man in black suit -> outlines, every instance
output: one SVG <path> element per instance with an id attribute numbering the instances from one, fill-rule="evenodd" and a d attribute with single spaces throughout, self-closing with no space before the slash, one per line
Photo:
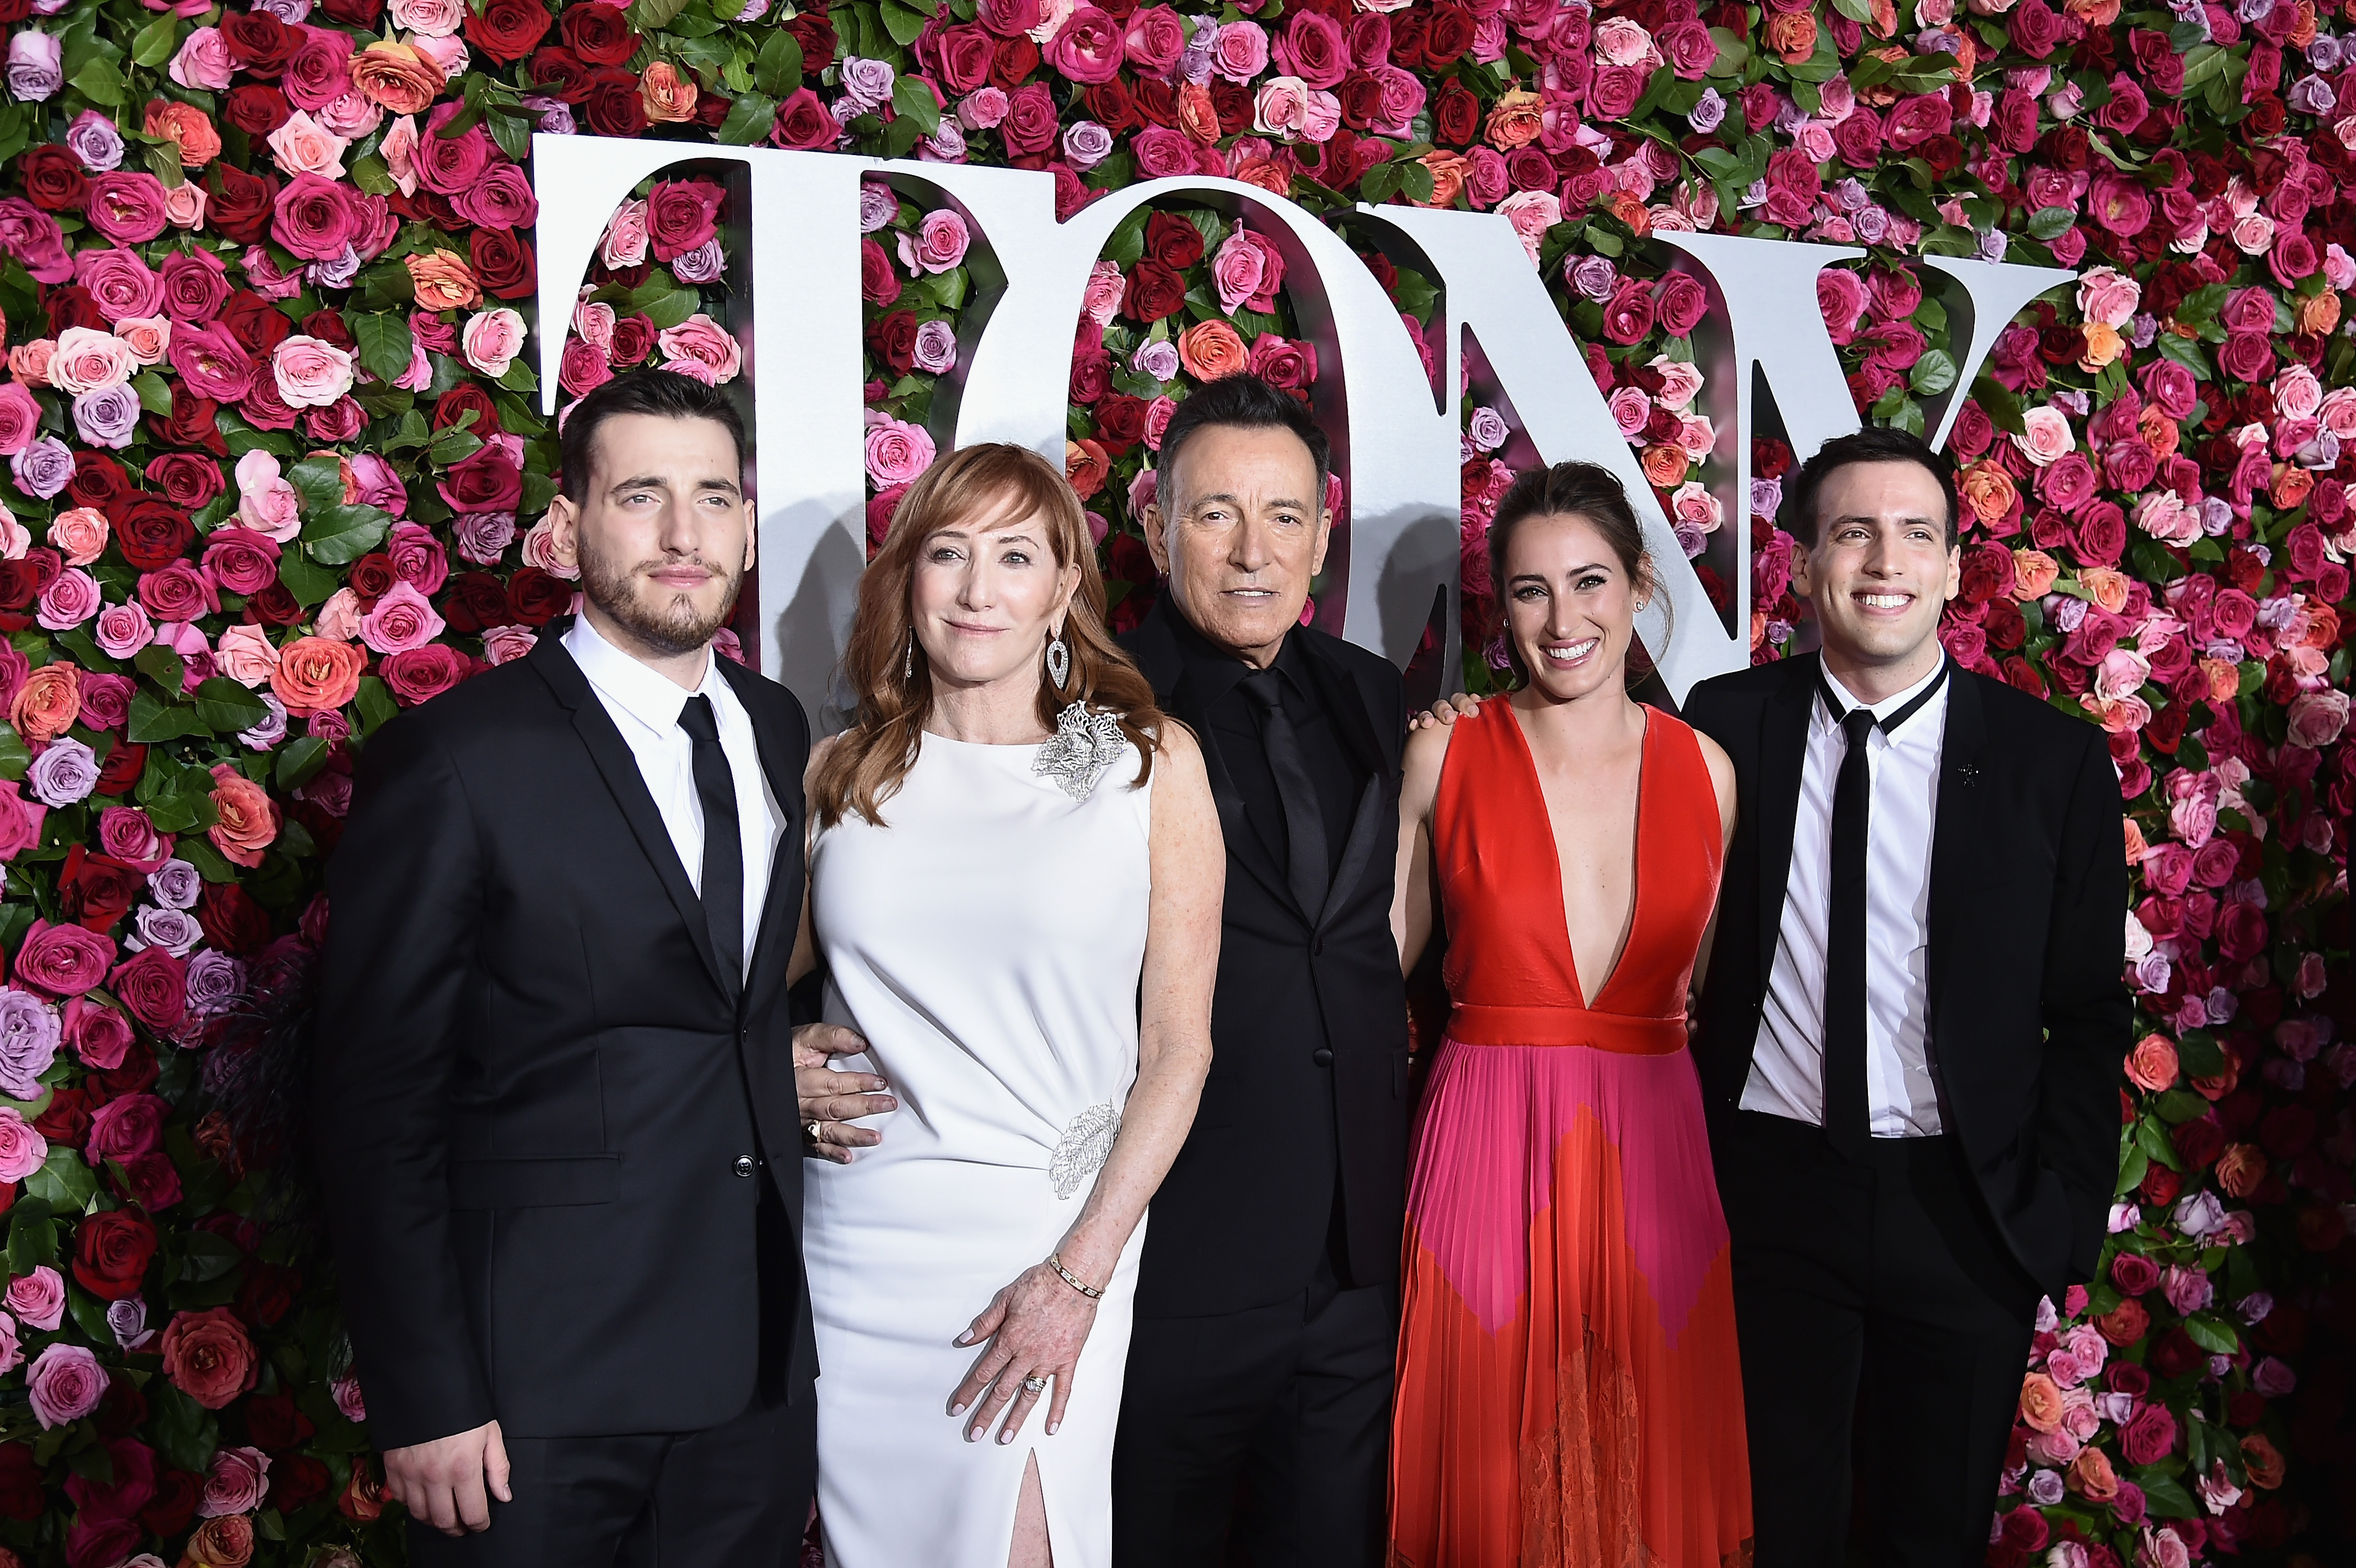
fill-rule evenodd
<path id="1" fill-rule="evenodd" d="M 1328 542 L 1328 443 L 1301 403 L 1248 375 L 1204 386 L 1178 407 L 1160 446 L 1158 501 L 1144 513 L 1149 546 L 1168 580 L 1165 596 L 1123 643 L 1152 682 L 1160 703 L 1202 738 L 1230 864 L 1213 1020 L 1215 1057 L 1190 1137 L 1151 1207 L 1114 1466 L 1116 1562 L 1123 1568 L 1205 1568 L 1226 1561 L 1370 1568 L 1381 1562 L 1408 1113 L 1406 1012 L 1390 918 L 1404 702 L 1401 674 L 1380 657 L 1300 623 Z"/>
<path id="2" fill-rule="evenodd" d="M 1854 1446 L 1862 1457 L 1873 1562 L 1960 1568 L 1981 1560 L 2039 1298 L 2091 1277 L 2104 1237 L 2118 1140 L 2115 1084 L 2129 1039 L 2118 781 L 2101 729 L 1947 659 L 1936 632 L 1958 582 L 1955 489 L 1948 463 L 1910 434 L 1874 428 L 1828 443 L 1796 475 L 1783 510 L 1803 547 L 1794 583 L 1814 604 L 1823 650 L 1702 682 L 1688 696 L 1685 715 L 1735 759 L 1741 817 L 1726 865 L 1696 1046 L 1729 1223 L 1748 1414 L 1758 1568 L 1819 1568 L 1844 1561 Z"/>
<path id="3" fill-rule="evenodd" d="M 423 1563 L 788 1563 L 813 1496 L 815 1356 L 798 1249 L 804 1134 L 783 981 L 802 905 L 805 717 L 790 693 L 712 652 L 753 555 L 738 416 L 719 392 L 656 370 L 607 382 L 573 407 L 562 438 L 562 493 L 549 510 L 559 548 L 578 552 L 586 607 L 571 628 L 368 736 L 351 820 L 328 873 L 332 914 L 317 1018 L 316 1132 L 348 1323 L 387 1487 L 410 1511 L 412 1560 Z"/>

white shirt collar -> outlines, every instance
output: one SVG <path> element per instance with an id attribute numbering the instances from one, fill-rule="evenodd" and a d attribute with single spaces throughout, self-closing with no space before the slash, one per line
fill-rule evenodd
<path id="1" fill-rule="evenodd" d="M 662 734 L 676 729 L 683 704 L 695 694 L 718 695 L 714 689 L 724 681 L 716 669 L 716 659 L 707 647 L 703 676 L 693 691 L 685 690 L 603 638 L 584 614 L 578 616 L 562 640 L 586 677 L 598 691 L 650 730 Z"/>
<path id="2" fill-rule="evenodd" d="M 1947 657 L 1942 648 L 1940 660 L 1924 676 L 1899 693 L 1874 703 L 1864 703 L 1820 662 L 1820 669 L 1825 683 L 1842 702 L 1845 712 L 1861 705 L 1867 707 L 1879 720 L 1902 708 L 1946 671 Z M 1929 711 L 1940 705 L 1934 703 L 1926 703 L 1900 727 L 1911 728 Z M 1826 712 L 1820 700 L 1818 709 L 1828 722 L 1837 725 L 1838 717 Z"/>

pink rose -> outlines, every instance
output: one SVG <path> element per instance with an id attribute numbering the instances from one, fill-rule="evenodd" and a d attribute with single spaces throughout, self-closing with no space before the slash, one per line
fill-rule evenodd
<path id="1" fill-rule="evenodd" d="M 2078 304 L 2086 320 L 2116 328 L 2126 326 L 2140 304 L 2140 285 L 2135 280 L 2108 266 L 2093 269 L 2081 277 L 2077 292 Z"/>
<path id="2" fill-rule="evenodd" d="M 199 27 L 188 35 L 169 64 L 166 73 L 182 87 L 209 91 L 226 91 L 231 85 L 237 65 L 217 27 Z"/>
<path id="3" fill-rule="evenodd" d="M 2074 437 L 2065 413 L 2050 405 L 2042 405 L 2023 412 L 2024 430 L 2010 438 L 2030 461 L 2041 468 L 2074 447 Z"/>
<path id="4" fill-rule="evenodd" d="M 167 351 L 167 359 L 191 392 L 221 403 L 241 402 L 251 390 L 255 373 L 254 362 L 241 344 L 223 327 L 216 323 L 203 326 L 186 324 L 176 333 Z"/>
<path id="5" fill-rule="evenodd" d="M 50 383 L 59 391 L 76 396 L 124 384 L 139 367 L 128 345 L 113 334 L 80 327 L 68 327 L 59 334 L 48 368 Z"/>
<path id="6" fill-rule="evenodd" d="M 102 852 L 145 875 L 159 869 L 170 855 L 174 841 L 158 832 L 146 813 L 137 807 L 108 806 L 100 812 L 99 836 Z M 68 1008 L 68 1026 L 70 1030 L 73 1007 L 80 1005 L 78 1002 Z"/>
<path id="7" fill-rule="evenodd" d="M 204 570 L 227 590 L 247 597 L 261 592 L 277 579 L 281 551 L 277 542 L 256 531 L 235 525 L 217 528 L 208 540 L 201 560 Z"/>
<path id="8" fill-rule="evenodd" d="M 1265 311 L 1273 308 L 1272 295 L 1282 281 L 1283 262 L 1272 243 L 1252 231 L 1239 228 L 1224 242 L 1213 259 L 1213 280 L 1224 310 L 1231 312 L 1240 305 Z"/>
<path id="9" fill-rule="evenodd" d="M 304 260 L 332 262 L 339 261 L 363 230 L 364 213 L 359 205 L 357 193 L 333 180 L 310 172 L 294 175 L 274 199 L 271 236 L 283 247 Z"/>
<path id="10" fill-rule="evenodd" d="M 0 383 L 0 456 L 16 456 L 29 447 L 39 434 L 40 407 L 29 391 L 16 381 Z"/>
<path id="11" fill-rule="evenodd" d="M 496 666 L 521 658 L 530 651 L 537 642 L 537 633 L 523 626 L 503 626 L 489 629 L 483 634 L 484 659 L 487 662 Z"/>
<path id="12" fill-rule="evenodd" d="M 2347 726 L 2351 703 L 2348 693 L 2336 689 L 2327 689 L 2304 693 L 2292 702 L 2288 714 L 2288 738 L 2292 744 L 2315 749 L 2330 746 L 2339 739 Z"/>
<path id="13" fill-rule="evenodd" d="M 914 238 L 903 236 L 903 259 L 912 269 L 935 274 L 946 273 L 962 264 L 969 243 L 969 231 L 963 218 L 953 209 L 940 209 L 926 213 Z"/>
<path id="14" fill-rule="evenodd" d="M 0 780 L 0 864 L 38 846 L 48 808 L 41 802 L 25 798 L 18 781 Z"/>
<path id="15" fill-rule="evenodd" d="M 259 1506 L 266 1493 L 270 1457 L 255 1447 L 241 1446 L 220 1448 L 214 1455 L 204 1483 L 198 1510 L 198 1517 L 207 1519 L 248 1513 Z"/>
<path id="16" fill-rule="evenodd" d="M 482 374 L 494 378 L 504 376 L 517 354 L 520 352 L 525 338 L 525 325 L 519 313 L 512 308 L 503 306 L 477 313 L 467 321 L 462 335 L 462 349 L 468 364 Z"/>
<path id="17" fill-rule="evenodd" d="M 1308 87 L 1298 77 L 1276 76 L 1262 83 L 1254 98 L 1255 129 L 1261 134 L 1291 139 L 1303 134 L 1309 115 Z"/>
<path id="18" fill-rule="evenodd" d="M 1269 48 L 1267 33 L 1258 23 L 1239 21 L 1220 27 L 1212 48 L 1212 68 L 1220 77 L 1238 85 L 1248 85 L 1268 67 Z"/>
<path id="19" fill-rule="evenodd" d="M 299 408 L 323 408 L 334 403 L 350 391 L 354 381 L 351 354 L 320 338 L 299 334 L 283 339 L 272 355 L 272 370 L 280 398 L 290 406 Z"/>
<path id="20" fill-rule="evenodd" d="M 1166 79 L 1173 72 L 1184 48 L 1185 30 L 1175 11 L 1167 5 L 1158 5 L 1141 8 L 1131 14 L 1124 41 L 1125 57 L 1141 77 Z"/>
<path id="21" fill-rule="evenodd" d="M 648 244 L 646 200 L 634 199 L 623 203 L 611 219 L 600 244 L 600 259 L 608 269 L 618 270 L 636 266 L 646 262 Z"/>
<path id="22" fill-rule="evenodd" d="M 21 1182 L 45 1165 L 49 1151 L 46 1141 L 13 1106 L 0 1107 L 0 1184 Z M 64 1294 L 59 1291 L 60 1305 Z"/>
<path id="23" fill-rule="evenodd" d="M 47 1347 L 34 1361 L 27 1377 L 31 1404 L 41 1425 L 46 1429 L 70 1423 L 95 1412 L 108 1387 L 108 1377 L 91 1351 L 85 1347 L 60 1342 Z"/>
<path id="24" fill-rule="evenodd" d="M 379 653 L 389 654 L 405 651 L 428 644 L 446 628 L 428 599 L 407 581 L 399 581 L 377 600 L 377 605 L 359 621 L 361 639 Z"/>
<path id="25" fill-rule="evenodd" d="M 136 252 L 109 247 L 80 251 L 74 258 L 74 280 L 87 289 L 110 323 L 118 323 L 124 317 L 153 316 L 159 308 L 162 294 L 161 282 Z"/>
<path id="26" fill-rule="evenodd" d="M 734 379 L 742 370 L 742 347 L 735 338 L 707 315 L 698 311 L 678 326 L 658 333 L 657 345 L 665 359 L 664 368 L 689 373 L 709 384 L 720 384 Z"/>
<path id="27" fill-rule="evenodd" d="M 344 174 L 342 156 L 347 145 L 346 140 L 325 130 L 305 112 L 296 108 L 286 121 L 264 138 L 273 150 L 274 163 L 286 176 L 311 175 L 338 179 Z"/>
<path id="28" fill-rule="evenodd" d="M 1122 26 L 1098 6 L 1084 3 L 1075 5 L 1062 27 L 1042 51 L 1046 63 L 1059 74 L 1075 82 L 1090 85 L 1109 81 L 1118 74 L 1125 54 Z"/>
<path id="29" fill-rule="evenodd" d="M 220 673 L 252 690 L 266 685 L 280 661 L 280 651 L 262 628 L 242 622 L 222 631 L 214 657 Z"/>
<path id="30" fill-rule="evenodd" d="M 867 432 L 865 443 L 865 464 L 870 478 L 879 489 L 912 481 L 928 468 L 936 455 L 935 443 L 922 427 L 888 417 L 878 420 Z"/>
<path id="31" fill-rule="evenodd" d="M 105 607 L 99 613 L 91 631 L 95 641 L 110 658 L 127 660 L 154 639 L 153 623 L 145 609 L 135 601 Z"/>
<path id="32" fill-rule="evenodd" d="M 1626 440 L 1634 441 L 1643 435 L 1653 412 L 1653 401 L 1639 387 L 1624 386 L 1615 390 L 1607 402 L 1620 432 Z"/>
<path id="33" fill-rule="evenodd" d="M 142 244 L 158 237 L 167 224 L 164 186 L 156 177 L 145 171 L 117 170 L 91 177 L 84 210 L 91 227 L 107 240 L 124 246 Z"/>
<path id="34" fill-rule="evenodd" d="M 116 322 L 117 334 L 130 352 L 136 365 L 145 368 L 162 362 L 168 350 L 172 328 L 170 318 L 163 317 L 123 317 Z"/>
<path id="35" fill-rule="evenodd" d="M 113 940 L 74 925 L 55 926 L 36 918 L 16 956 L 14 971 L 17 982 L 56 997 L 79 996 L 103 982 L 118 950 Z"/>
<path id="36" fill-rule="evenodd" d="M 48 630 L 65 630 L 79 626 L 99 613 L 102 603 L 101 590 L 95 579 L 78 568 L 68 568 L 55 578 L 38 598 L 36 618 L 38 624 Z"/>

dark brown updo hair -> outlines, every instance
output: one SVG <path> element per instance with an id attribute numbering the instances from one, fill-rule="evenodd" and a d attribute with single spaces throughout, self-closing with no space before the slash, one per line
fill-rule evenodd
<path id="1" fill-rule="evenodd" d="M 1574 513 L 1590 522 L 1601 533 L 1641 596 L 1648 601 L 1661 591 L 1644 546 L 1642 530 L 1620 480 L 1606 468 L 1588 462 L 1568 461 L 1521 474 L 1501 499 L 1487 534 L 1491 580 L 1502 600 L 1508 591 L 1505 564 L 1512 536 L 1530 518 Z M 1517 686 L 1528 685 L 1531 674 L 1507 626 L 1502 638 Z M 1640 639 L 1633 640 L 1627 661 L 1630 679 L 1641 679 L 1655 663 Z M 1673 621 L 1673 607 L 1663 597 L 1663 614 Z"/>

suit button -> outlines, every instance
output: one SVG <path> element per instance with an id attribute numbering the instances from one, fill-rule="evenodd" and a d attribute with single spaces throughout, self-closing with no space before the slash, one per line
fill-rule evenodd
<path id="1" fill-rule="evenodd" d="M 1312 1060 L 1314 1064 L 1323 1067 L 1330 1067 L 1333 1060 L 1333 1052 L 1328 1047 L 1321 1047 L 1312 1051 Z"/>
<path id="2" fill-rule="evenodd" d="M 756 1162 L 750 1155 L 740 1155 L 733 1164 L 733 1172 L 738 1178 L 751 1178 L 756 1170 Z"/>

